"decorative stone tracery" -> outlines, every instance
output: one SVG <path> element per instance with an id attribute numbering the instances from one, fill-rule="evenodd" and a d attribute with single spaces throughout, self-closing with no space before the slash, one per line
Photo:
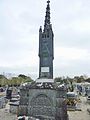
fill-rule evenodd
<path id="1" fill-rule="evenodd" d="M 52 100 L 50 100 L 50 99 L 47 95 L 43 94 L 39 94 L 35 97 L 33 97 L 30 103 L 30 111 L 29 109 L 30 113 L 31 116 L 36 116 L 40 115 L 41 116 L 43 115 L 46 116 L 44 115 L 48 116 L 52 116 L 53 115 L 52 108 Z"/>
<path id="2" fill-rule="evenodd" d="M 38 95 L 31 100 L 30 105 L 33 106 L 52 106 L 52 104 L 49 97 L 48 97 L 44 94 L 40 94 Z"/>

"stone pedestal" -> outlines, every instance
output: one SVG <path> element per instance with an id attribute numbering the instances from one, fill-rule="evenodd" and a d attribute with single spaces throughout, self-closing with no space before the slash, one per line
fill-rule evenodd
<path id="1" fill-rule="evenodd" d="M 41 120 L 67 120 L 67 110 L 65 100 L 66 94 L 66 90 L 64 86 L 58 86 L 53 82 L 47 82 L 47 80 L 43 79 L 41 83 L 41 79 L 37 80 L 38 81 L 31 84 L 30 85 L 22 86 L 21 90 L 20 94 L 21 93 L 20 103 L 19 110 L 19 115 L 24 115 L 31 116 L 37 118 L 39 118 Z"/>

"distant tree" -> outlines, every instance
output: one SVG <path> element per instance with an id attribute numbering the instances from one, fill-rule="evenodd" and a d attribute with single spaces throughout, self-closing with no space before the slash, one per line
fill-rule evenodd
<path id="1" fill-rule="evenodd" d="M 6 78 L 5 79 L 7 78 L 4 76 L 4 75 L 0 74 L 0 79 Z"/>
<path id="2" fill-rule="evenodd" d="M 0 75 L 0 87 L 3 86 L 5 86 L 6 85 L 8 80 L 4 75 Z"/>
<path id="3" fill-rule="evenodd" d="M 21 74 L 17 77 L 12 77 L 11 81 L 10 79 L 9 81 L 9 85 L 14 86 L 18 86 L 22 83 L 28 82 L 32 82 L 34 80 L 30 79 L 32 78 Z"/>
<path id="4" fill-rule="evenodd" d="M 17 76 L 20 77 L 24 79 L 28 78 L 27 77 L 26 75 L 21 74 Z"/>
<path id="5" fill-rule="evenodd" d="M 85 81 L 90 83 L 90 78 L 87 78 Z"/>
<path id="6" fill-rule="evenodd" d="M 17 77 L 23 79 L 23 82 L 32 82 L 33 81 L 31 77 L 21 74 Z"/>
<path id="7" fill-rule="evenodd" d="M 53 80 L 56 82 L 60 82 L 62 85 L 63 81 L 62 77 L 57 77 Z"/>
<path id="8" fill-rule="evenodd" d="M 75 76 L 74 79 L 77 83 L 85 82 L 86 78 L 85 80 L 85 76 L 81 75 L 82 76 Z"/>

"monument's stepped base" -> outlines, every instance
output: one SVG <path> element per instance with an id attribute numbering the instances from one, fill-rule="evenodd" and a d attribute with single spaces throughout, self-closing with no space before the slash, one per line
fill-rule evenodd
<path id="1" fill-rule="evenodd" d="M 35 82 L 33 83 L 29 85 L 30 84 L 21 87 L 21 96 L 19 110 L 19 115 L 25 115 L 35 117 L 40 119 L 41 120 L 67 120 L 67 110 L 65 102 L 66 90 L 64 86 L 57 86 L 53 81 L 52 83 L 50 82 L 46 83 L 48 82 L 44 82 L 38 83 L 40 82 Z M 40 81 L 39 79 L 38 81 Z M 45 81 L 47 81 L 46 79 Z"/>

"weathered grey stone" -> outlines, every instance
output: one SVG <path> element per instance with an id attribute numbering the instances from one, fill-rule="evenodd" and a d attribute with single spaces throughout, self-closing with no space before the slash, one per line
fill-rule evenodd
<path id="1" fill-rule="evenodd" d="M 39 79 L 36 80 L 36 82 L 32 82 L 32 83 L 21 87 L 20 94 L 21 94 L 19 110 L 19 115 L 25 115 L 32 117 L 30 116 L 37 118 L 41 120 L 67 120 L 67 110 L 65 102 L 66 92 L 65 86 L 58 86 L 58 85 L 54 83 L 53 76 L 53 58 L 54 60 L 53 40 L 54 36 L 51 23 L 50 22 L 50 7 L 49 5 L 50 1 L 48 0 L 47 3 L 46 13 L 45 20 L 44 28 L 43 32 L 41 27 L 40 26 L 39 33 L 39 56 L 40 60 L 39 69 Z"/>
<path id="2" fill-rule="evenodd" d="M 51 83 L 53 87 L 54 88 L 48 88 L 44 86 L 45 87 L 37 88 L 36 85 L 37 87 L 37 83 L 33 83 L 33 86 L 31 83 L 30 87 L 28 86 L 27 88 L 27 85 L 21 88 L 21 96 L 20 100 L 19 113 L 21 115 L 25 115 L 26 113 L 26 115 L 35 117 L 40 119 L 41 120 L 47 119 L 48 120 L 67 120 L 67 110 L 65 100 L 66 91 L 65 87 L 59 88 L 58 86 L 56 87 L 55 83 Z M 42 85 L 44 85 L 47 83 L 42 83 Z M 59 95 L 61 94 L 62 96 Z M 36 89 L 34 88 L 36 87 Z M 24 99 L 24 103 L 23 101 Z"/>
<path id="3" fill-rule="evenodd" d="M 53 79 L 53 66 L 54 52 L 54 36 L 51 23 L 50 22 L 50 7 L 49 2 L 48 2 L 46 10 L 45 22 L 43 31 L 42 32 L 42 27 L 40 27 L 39 32 L 39 59 L 40 57 L 39 61 L 40 59 L 39 64 L 39 78 L 44 78 Z"/>

